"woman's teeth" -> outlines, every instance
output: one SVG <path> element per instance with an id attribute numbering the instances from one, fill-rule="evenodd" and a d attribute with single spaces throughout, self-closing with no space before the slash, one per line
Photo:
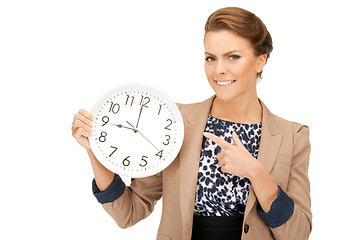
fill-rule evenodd
<path id="1" fill-rule="evenodd" d="M 235 80 L 231 81 L 229 81 L 217 82 L 217 84 L 223 86 L 228 85 L 234 82 Z"/>

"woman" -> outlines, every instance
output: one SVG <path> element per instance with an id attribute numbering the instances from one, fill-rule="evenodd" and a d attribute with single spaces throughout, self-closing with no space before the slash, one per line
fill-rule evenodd
<path id="1" fill-rule="evenodd" d="M 93 116 L 87 111 L 81 110 L 75 115 L 72 128 L 74 137 L 87 151 L 94 169 L 93 192 L 97 199 L 122 229 L 130 227 L 150 214 L 158 200 L 163 196 L 163 209 L 157 239 L 307 239 L 312 229 L 312 214 L 310 208 L 310 186 L 307 172 L 310 152 L 309 127 L 300 123 L 289 121 L 272 114 L 262 101 L 257 97 L 256 88 L 257 81 L 261 78 L 262 70 L 272 50 L 272 39 L 263 22 L 252 13 L 241 8 L 229 7 L 220 9 L 209 16 L 205 26 L 204 46 L 205 50 L 205 70 L 207 78 L 216 94 L 202 102 L 190 104 L 177 104 L 183 117 L 185 130 L 184 141 L 179 154 L 170 166 L 158 174 L 145 178 L 132 179 L 130 186 L 126 186 L 118 175 L 113 173 L 102 166 L 94 156 L 89 145 L 88 138 L 91 134 Z"/>

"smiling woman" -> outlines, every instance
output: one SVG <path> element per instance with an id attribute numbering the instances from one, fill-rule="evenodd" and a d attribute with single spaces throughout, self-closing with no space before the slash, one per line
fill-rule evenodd
<path id="1" fill-rule="evenodd" d="M 192 233 L 192 240 L 207 239 L 306 239 L 311 231 L 311 220 L 309 186 L 307 175 L 308 159 L 304 158 L 299 166 L 303 165 L 302 169 L 279 168 L 277 164 L 272 163 L 272 171 L 267 167 L 271 158 L 270 149 L 266 156 L 267 160 L 262 159 L 264 146 L 272 143 L 278 150 L 280 137 L 278 127 L 282 125 L 288 125 L 287 130 L 282 128 L 283 144 L 291 143 L 286 139 L 291 125 L 287 120 L 269 122 L 267 109 L 262 102 L 258 99 L 256 86 L 261 77 L 263 69 L 273 49 L 271 36 L 263 22 L 254 14 L 241 8 L 229 7 L 218 10 L 210 15 L 205 25 L 204 47 L 205 51 L 205 72 L 210 85 L 216 94 L 210 108 L 209 116 L 204 135 L 207 139 L 203 143 L 204 152 L 200 161 L 199 178 L 196 199 Z M 302 154 L 309 151 L 308 133 L 304 134 Z M 221 170 L 217 171 L 211 164 L 211 157 L 215 155 Z M 287 186 L 293 186 L 286 192 L 298 191 L 302 192 L 302 196 L 288 195 L 284 190 Z M 254 194 L 256 197 L 258 205 L 256 214 L 251 208 Z M 295 185 L 296 180 L 288 179 L 289 175 L 293 177 L 302 175 L 301 184 Z M 271 131 L 276 138 L 271 139 L 266 135 Z M 244 134 L 239 138 L 236 132 L 240 131 Z M 280 154 L 275 161 L 282 161 Z M 262 134 L 261 145 L 257 142 Z M 299 224 L 303 226 L 302 230 L 297 229 Z M 292 231 L 296 229 L 296 234 L 291 236 Z M 215 170 L 209 172 L 208 167 Z M 306 131 L 307 126 L 301 128 Z M 219 145 L 223 151 L 219 152 Z M 256 157 L 260 161 L 253 161 Z M 294 163 L 298 160 L 293 158 Z M 293 165 L 290 160 L 289 166 Z M 259 148 L 259 159 L 257 154 Z"/>
<path id="2" fill-rule="evenodd" d="M 270 55 L 273 49 L 271 36 L 266 27 L 264 23 L 254 14 L 244 9 L 243 8 L 240 12 L 238 7 L 228 7 L 217 11 L 210 15 L 205 25 L 204 44 L 208 34 L 225 30 L 235 34 L 239 37 L 241 37 L 246 41 L 245 45 L 251 45 L 251 49 L 254 55 L 258 56 L 266 54 L 265 64 Z M 262 73 L 262 69 L 257 75 L 261 77 Z M 231 50 L 228 54 L 232 54 Z M 240 57 L 235 55 L 235 58 Z"/>
<path id="3" fill-rule="evenodd" d="M 312 214 L 310 208 L 310 187 L 308 172 L 310 150 L 309 129 L 307 125 L 287 120 L 273 114 L 257 96 L 256 86 L 272 50 L 272 39 L 263 22 L 252 13 L 241 8 L 230 7 L 219 9 L 210 15 L 205 25 L 204 47 L 205 51 L 205 74 L 215 94 L 202 102 L 186 104 L 176 103 L 184 120 L 184 139 L 179 153 L 171 164 L 165 169 L 157 174 L 143 178 L 132 178 L 130 186 L 126 186 L 119 175 L 113 173 L 102 166 L 91 151 L 87 139 L 92 129 L 90 113 L 84 110 L 75 115 L 73 125 L 73 135 L 83 147 L 87 149 L 94 171 L 93 192 L 97 199 L 121 228 L 128 228 L 150 215 L 159 199 L 163 198 L 163 208 L 157 239 L 189 240 L 216 239 L 238 240 L 307 239 L 312 229 Z"/>
<path id="4" fill-rule="evenodd" d="M 245 38 L 241 37 L 230 31 L 226 30 L 222 30 L 220 31 L 206 33 L 206 36 L 204 41 L 205 53 L 205 69 L 206 75 L 211 86 L 218 96 L 224 100 L 233 98 L 237 94 L 253 93 L 256 89 L 256 82 L 257 76 L 259 76 L 266 62 L 266 53 L 256 57 L 253 52 L 253 48 L 251 42 Z M 227 89 L 223 91 L 224 87 Z"/>
<path id="5" fill-rule="evenodd" d="M 271 36 L 263 22 L 254 14 L 246 10 L 234 7 L 228 7 L 217 11 L 210 15 L 205 25 L 204 43 L 205 53 L 205 72 L 210 85 L 217 95 L 210 113 L 213 116 L 231 121 L 239 121 L 243 123 L 261 122 L 261 112 L 260 105 L 257 101 L 256 85 L 262 77 L 263 68 L 273 49 Z"/>

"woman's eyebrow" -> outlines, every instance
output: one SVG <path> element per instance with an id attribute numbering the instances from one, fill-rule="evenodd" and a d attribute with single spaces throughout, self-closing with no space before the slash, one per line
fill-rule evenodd
<path id="1" fill-rule="evenodd" d="M 229 55 L 230 54 L 234 52 L 238 52 L 243 53 L 239 50 L 234 50 L 230 51 L 224 54 L 223 56 Z M 206 54 L 214 56 L 214 54 L 210 53 L 209 53 L 205 51 L 205 55 Z"/>

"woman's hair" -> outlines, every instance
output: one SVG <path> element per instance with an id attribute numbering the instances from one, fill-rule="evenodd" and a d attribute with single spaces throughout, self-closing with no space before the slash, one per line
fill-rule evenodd
<path id="1" fill-rule="evenodd" d="M 205 31 L 204 40 L 207 32 L 214 31 L 228 30 L 250 41 L 254 49 L 254 55 L 259 56 L 263 54 L 267 54 L 266 63 L 273 49 L 272 40 L 271 36 L 266 27 L 264 23 L 253 13 L 241 8 L 235 7 L 226 7 L 217 10 L 209 16 L 205 25 Z M 257 75 L 261 78 L 262 71 Z"/>

